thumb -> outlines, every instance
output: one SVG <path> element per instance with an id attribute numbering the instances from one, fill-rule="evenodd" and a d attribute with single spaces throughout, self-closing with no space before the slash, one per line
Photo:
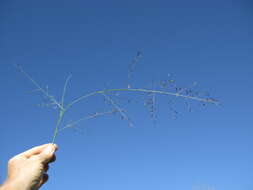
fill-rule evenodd
<path id="1" fill-rule="evenodd" d="M 49 144 L 49 145 L 45 147 L 43 151 L 38 155 L 40 160 L 41 160 L 42 163 L 47 163 L 53 158 L 54 154 L 57 149 L 57 146 L 52 144 Z"/>

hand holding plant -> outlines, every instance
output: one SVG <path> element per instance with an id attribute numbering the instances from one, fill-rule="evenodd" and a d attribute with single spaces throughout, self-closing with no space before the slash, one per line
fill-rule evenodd
<path id="1" fill-rule="evenodd" d="M 8 165 L 8 176 L 6 182 L 0 188 L 0 190 L 38 190 L 48 179 L 48 174 L 46 173 L 49 168 L 48 164 L 55 161 L 55 151 L 59 148 L 54 144 L 46 144 L 39 146 L 35 147 L 15 156 L 9 160 Z"/>

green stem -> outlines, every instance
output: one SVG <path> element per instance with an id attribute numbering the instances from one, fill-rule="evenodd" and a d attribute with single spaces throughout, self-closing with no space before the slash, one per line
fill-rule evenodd
<path id="1" fill-rule="evenodd" d="M 59 116 L 57 122 L 54 133 L 52 141 L 52 144 L 56 143 L 55 142 L 55 140 L 59 131 L 59 126 L 63 118 L 65 111 L 66 110 L 60 110 Z"/>
<path id="2" fill-rule="evenodd" d="M 169 95 L 183 98 L 190 99 L 203 102 L 211 103 L 215 104 L 219 104 L 220 103 L 215 100 L 208 99 L 196 97 L 194 96 L 185 95 L 177 93 L 169 92 L 158 90 L 140 89 L 135 89 L 129 88 L 131 89 L 113 89 L 101 90 L 89 93 L 76 99 L 72 102 L 66 106 L 65 110 L 67 110 L 75 104 L 80 101 L 91 96 L 98 94 L 103 94 L 107 92 L 123 91 L 138 92 L 154 93 L 166 95 Z"/>

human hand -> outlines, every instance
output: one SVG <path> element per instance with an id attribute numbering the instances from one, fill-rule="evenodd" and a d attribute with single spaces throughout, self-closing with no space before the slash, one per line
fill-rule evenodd
<path id="1" fill-rule="evenodd" d="M 55 161 L 56 158 L 54 153 L 58 149 L 57 145 L 53 144 L 46 144 L 39 146 L 35 147 L 15 156 L 9 160 L 8 165 L 8 176 L 6 181 L 0 190 L 38 190 L 48 179 L 48 174 L 45 174 L 49 168 L 48 164 Z"/>

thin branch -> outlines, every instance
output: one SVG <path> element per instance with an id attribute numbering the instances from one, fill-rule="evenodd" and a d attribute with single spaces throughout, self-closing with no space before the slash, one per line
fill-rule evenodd
<path id="1" fill-rule="evenodd" d="M 108 92 L 122 91 L 137 92 L 155 93 L 159 94 L 168 95 L 179 97 L 183 98 L 190 99 L 202 102 L 210 103 L 214 104 L 219 105 L 219 102 L 216 100 L 209 98 L 201 98 L 193 96 L 180 94 L 179 93 L 175 93 L 164 91 L 159 90 L 141 89 L 136 89 L 130 88 L 128 89 L 111 89 L 101 90 L 95 91 L 79 97 L 77 98 L 73 101 L 67 105 L 65 109 L 67 110 L 68 109 L 78 102 L 89 97 L 93 96 L 97 94 L 104 94 Z"/>
<path id="2" fill-rule="evenodd" d="M 59 127 L 62 121 L 65 111 L 64 110 L 60 110 L 59 115 L 56 126 L 55 127 L 54 134 L 52 140 L 52 144 L 54 144 L 56 138 L 59 131 Z"/>
<path id="3" fill-rule="evenodd" d="M 69 75 L 66 80 L 64 85 L 64 89 L 63 90 L 61 104 L 63 108 L 64 106 L 64 102 L 66 91 L 66 89 L 70 79 L 71 79 L 72 75 Z"/>
<path id="4" fill-rule="evenodd" d="M 66 125 L 64 125 L 66 126 L 62 128 L 57 131 L 60 132 L 68 128 L 74 128 L 75 125 L 80 122 L 85 120 L 94 118 L 105 115 L 110 114 L 112 114 L 118 111 L 116 110 L 111 110 L 113 111 L 103 112 L 97 112 L 95 113 L 84 117 L 70 123 Z"/>
<path id="5" fill-rule="evenodd" d="M 128 88 L 131 88 L 130 81 L 131 78 L 136 66 L 142 57 L 143 57 L 143 53 L 140 51 L 137 52 L 137 53 L 130 63 L 129 62 L 128 69 Z"/>
<path id="6" fill-rule="evenodd" d="M 155 115 L 156 110 L 156 106 L 155 108 L 156 102 L 156 98 L 155 93 L 152 93 L 152 103 L 153 101 L 152 107 L 152 111 L 151 116 L 155 121 L 156 113 Z"/>
<path id="7" fill-rule="evenodd" d="M 153 93 L 147 93 L 148 98 L 146 100 L 144 103 L 144 104 L 147 108 L 150 113 L 150 116 L 151 118 L 155 123 L 156 119 L 156 97 L 155 95 L 157 94 Z M 152 82 L 152 90 L 154 90 L 154 79 Z"/>
<path id="8" fill-rule="evenodd" d="M 55 104 L 62 110 L 64 110 L 64 109 L 58 101 L 56 101 L 56 99 L 41 87 L 28 73 L 26 73 L 20 65 L 16 65 L 17 69 L 23 74 L 38 88 L 37 90 L 41 92 Z"/>
<path id="9" fill-rule="evenodd" d="M 101 94 L 114 106 L 117 111 L 121 114 L 122 118 L 128 121 L 130 127 L 134 126 L 133 125 L 132 121 L 131 120 L 124 111 L 124 110 L 119 107 L 120 106 L 116 104 L 110 97 L 103 93 Z"/>

